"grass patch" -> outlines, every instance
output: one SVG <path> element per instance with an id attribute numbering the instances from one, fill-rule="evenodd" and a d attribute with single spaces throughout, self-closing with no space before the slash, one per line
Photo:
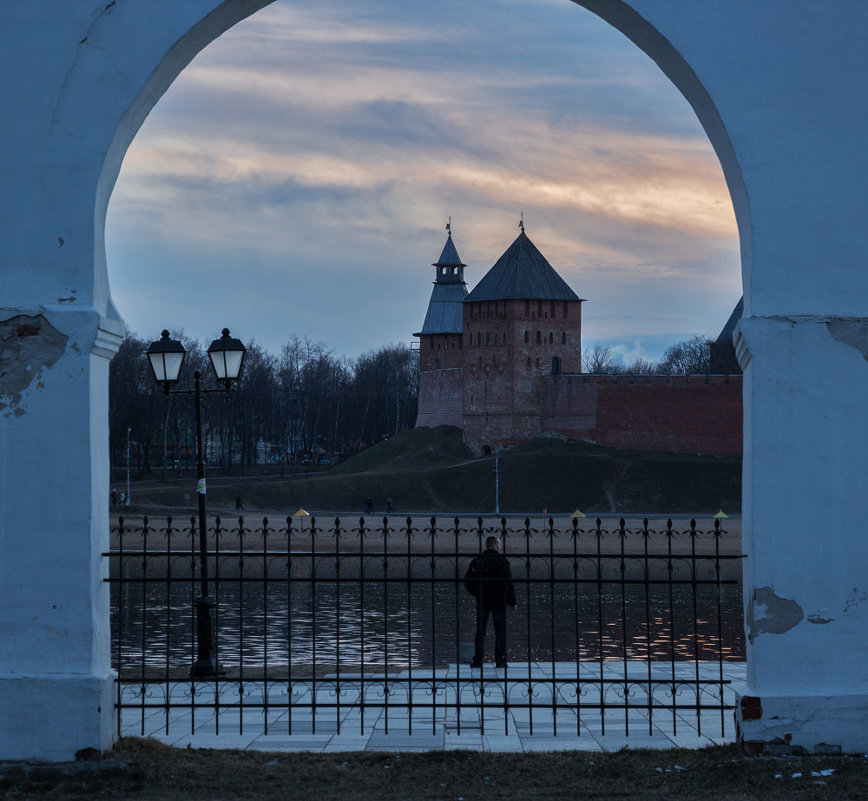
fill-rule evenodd
<path id="1" fill-rule="evenodd" d="M 183 799 L 316 799 L 322 801 L 416 799 L 480 799 L 526 801 L 545 799 L 609 799 L 719 801 L 830 799 L 859 799 L 868 797 L 868 761 L 863 757 L 829 757 L 745 758 L 732 746 L 690 751 L 623 751 L 608 754 L 577 752 L 498 754 L 452 751 L 417 753 L 282 754 L 251 751 L 174 749 L 146 739 L 123 739 L 104 762 L 48 767 L 0 767 L 0 794 L 7 798 L 86 799 L 101 798 L 176 801 Z M 831 775 L 812 775 L 832 769 Z"/>
<path id="2" fill-rule="evenodd" d="M 577 508 L 590 515 L 629 515 L 637 513 L 672 513 L 713 514 L 722 508 L 737 515 L 741 507 L 741 458 L 620 451 L 586 443 L 571 443 L 545 437 L 500 451 L 500 511 L 505 514 L 568 514 Z M 462 441 L 460 428 L 445 426 L 432 429 L 412 429 L 377 444 L 325 473 L 289 478 L 235 479 L 211 476 L 208 485 L 209 510 L 233 514 L 236 497 L 242 496 L 246 517 L 255 510 L 281 510 L 289 514 L 300 506 L 312 512 L 323 510 L 344 515 L 362 514 L 366 497 L 374 499 L 375 517 L 385 514 L 388 497 L 393 500 L 395 514 L 491 514 L 495 505 L 494 457 L 474 458 Z M 195 513 L 189 480 L 173 485 L 141 486 L 134 494 L 139 512 L 153 507 Z"/>

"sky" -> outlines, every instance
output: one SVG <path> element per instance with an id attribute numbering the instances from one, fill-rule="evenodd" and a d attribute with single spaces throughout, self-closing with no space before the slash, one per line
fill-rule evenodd
<path id="1" fill-rule="evenodd" d="M 716 337 L 741 294 L 737 228 L 720 165 L 691 107 L 650 59 L 620 33 L 569 0 L 443 0 L 433 4 L 400 0 L 278 0 L 216 39 L 185 69 L 149 115 L 126 155 L 109 207 L 105 239 L 113 299 L 131 331 L 149 340 L 165 328 L 209 343 L 223 328 L 276 354 L 293 335 L 324 343 L 338 356 L 354 357 L 389 344 L 410 344 L 423 321 L 448 218 L 470 290 L 516 238 L 522 213 L 528 236 L 583 299 L 583 344 L 607 343 L 622 360 L 660 357 L 667 346 L 697 333 Z"/>

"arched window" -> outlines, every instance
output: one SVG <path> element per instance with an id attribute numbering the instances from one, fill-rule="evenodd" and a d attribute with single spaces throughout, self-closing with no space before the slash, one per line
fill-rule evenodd
<path id="1" fill-rule="evenodd" d="M 563 304 L 562 315 L 563 319 L 567 319 L 568 317 L 568 305 L 567 301 L 564 301 Z"/>
<path id="2" fill-rule="evenodd" d="M 540 360 L 538 356 L 536 359 L 536 367 L 539 368 L 540 364 Z"/>
<path id="3" fill-rule="evenodd" d="M 487 331 L 485 337 L 485 339 L 486 345 L 490 344 L 490 332 Z"/>
<path id="4" fill-rule="evenodd" d="M 559 375 L 561 371 L 561 362 L 560 357 L 556 356 L 552 358 L 552 375 Z"/>
<path id="5" fill-rule="evenodd" d="M 562 344 L 566 344 L 567 340 L 567 336 L 566 332 L 563 332 L 562 335 Z"/>
<path id="6" fill-rule="evenodd" d="M 434 362 L 434 369 L 440 369 L 440 361 L 439 359 L 435 359 Z"/>
<path id="7" fill-rule="evenodd" d="M 549 314 L 551 318 L 554 318 L 555 314 L 555 301 L 551 299 L 550 304 L 550 309 Z"/>
<path id="8" fill-rule="evenodd" d="M 529 331 L 525 330 L 524 333 L 524 341 L 526 344 L 529 343 L 530 339 Z"/>
<path id="9" fill-rule="evenodd" d="M 549 332 L 548 339 L 549 344 L 553 344 L 554 339 L 553 336 L 553 332 Z"/>
<path id="10" fill-rule="evenodd" d="M 528 369 L 530 369 L 532 365 L 532 361 L 530 357 L 529 358 L 528 356 L 526 365 Z"/>
<path id="11" fill-rule="evenodd" d="M 542 335 L 540 331 L 536 331 L 536 343 L 541 345 L 542 341 Z"/>
<path id="12" fill-rule="evenodd" d="M 525 300 L 525 315 L 527 319 L 530 315 L 530 304 L 529 300 Z"/>

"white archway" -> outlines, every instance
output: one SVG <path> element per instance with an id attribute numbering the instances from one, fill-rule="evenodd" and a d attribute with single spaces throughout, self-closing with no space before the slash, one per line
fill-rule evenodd
<path id="1" fill-rule="evenodd" d="M 692 104 L 719 157 L 732 195 L 741 238 L 745 314 L 737 338 L 745 377 L 745 578 L 750 694 L 757 697 L 741 724 L 744 739 L 761 743 L 779 739 L 796 746 L 868 750 L 868 637 L 868 592 L 862 577 L 868 545 L 854 528 L 867 488 L 866 424 L 861 405 L 868 389 L 868 281 L 863 265 L 868 239 L 861 218 L 861 193 L 868 167 L 862 132 L 868 93 L 846 88 L 868 76 L 868 56 L 854 32 L 866 28 L 868 9 L 860 0 L 841 2 L 833 12 L 805 0 L 794 14 L 792 0 L 730 0 L 685 7 L 663 0 L 580 0 L 648 53 Z M 0 197 L 0 292 L 4 305 L 0 326 L 0 620 L 0 719 L 14 722 L 0 733 L 0 758 L 69 759 L 82 747 L 108 748 L 113 736 L 106 591 L 102 584 L 107 528 L 107 365 L 123 330 L 109 296 L 103 240 L 106 207 L 124 153 L 143 119 L 185 65 L 211 40 L 270 0 L 156 0 L 146 5 L 87 0 L 33 0 L 0 8 L 0 57 L 7 80 L 1 90 L 10 124 L 0 130 L 5 192 Z"/>

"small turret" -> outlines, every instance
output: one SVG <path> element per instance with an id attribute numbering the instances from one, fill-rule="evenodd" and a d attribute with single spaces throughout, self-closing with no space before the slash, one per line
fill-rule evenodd
<path id="1" fill-rule="evenodd" d="M 434 285 L 424 323 L 421 330 L 412 335 L 421 337 L 426 336 L 454 335 L 460 337 L 463 329 L 463 318 L 462 303 L 467 294 L 466 284 L 464 280 L 464 270 L 465 264 L 461 262 L 452 239 L 451 220 L 446 226 L 448 235 L 439 260 L 432 265 L 436 269 Z"/>
<path id="2" fill-rule="evenodd" d="M 434 265 L 436 271 L 434 284 L 422 329 L 413 335 L 419 337 L 419 409 L 416 426 L 461 425 L 463 360 L 463 300 L 468 295 L 464 277 L 464 264 L 460 259 L 452 239 L 451 218 L 446 227 L 447 239 L 439 259 Z"/>

